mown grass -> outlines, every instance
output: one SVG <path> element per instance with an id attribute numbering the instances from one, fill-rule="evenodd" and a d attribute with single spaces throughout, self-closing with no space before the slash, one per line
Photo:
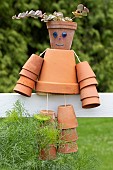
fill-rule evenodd
<path id="1" fill-rule="evenodd" d="M 80 153 L 86 152 L 92 155 L 96 155 L 95 156 L 97 159 L 100 166 L 96 169 L 99 170 L 113 170 L 113 118 L 79 118 L 78 120 L 79 124 L 78 131 L 79 138 L 78 142 L 79 150 Z"/>

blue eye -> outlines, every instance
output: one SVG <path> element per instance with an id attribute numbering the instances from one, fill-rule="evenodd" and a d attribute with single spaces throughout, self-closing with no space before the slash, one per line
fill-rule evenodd
<path id="1" fill-rule="evenodd" d="M 54 32 L 53 35 L 54 39 L 55 38 L 58 36 L 57 32 Z"/>
<path id="2" fill-rule="evenodd" d="M 63 31 L 62 36 L 64 39 L 67 35 L 67 33 L 65 32 L 64 33 Z"/>

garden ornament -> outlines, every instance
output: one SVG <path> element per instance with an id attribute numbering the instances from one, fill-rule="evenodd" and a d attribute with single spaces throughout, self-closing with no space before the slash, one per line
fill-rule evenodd
<path id="1" fill-rule="evenodd" d="M 74 16 L 73 18 L 66 17 L 65 18 L 61 12 L 55 12 L 52 14 L 48 15 L 39 10 L 35 11 L 31 10 L 29 13 L 28 11 L 21 13 L 17 16 L 16 15 L 11 18 L 16 19 L 22 19 L 28 17 L 41 18 L 41 21 L 45 22 L 49 33 L 50 41 L 50 48 L 47 49 L 39 55 L 33 54 L 31 56 L 24 65 L 20 73 L 20 77 L 15 87 L 14 86 L 14 91 L 23 95 L 30 97 L 33 89 L 35 89 L 38 95 L 42 94 L 46 94 L 48 99 L 48 94 L 61 94 L 65 95 L 74 94 L 72 95 L 80 94 L 80 98 L 82 103 L 82 108 L 92 108 L 96 107 L 100 105 L 99 96 L 96 87 L 97 85 L 96 76 L 87 61 L 81 62 L 74 50 L 71 50 L 71 47 L 75 30 L 77 29 L 77 23 L 72 20 L 77 17 L 80 18 L 87 15 L 89 11 L 83 4 L 79 4 L 76 11 L 72 12 Z M 62 153 L 66 153 L 77 152 L 78 148 L 76 141 L 78 137 L 76 130 L 76 128 L 78 125 L 77 120 L 74 109 L 72 105 L 65 103 L 67 104 L 58 106 L 57 119 L 58 123 L 58 127 L 61 131 L 60 137 L 63 142 L 58 148 L 58 152 Z M 76 64 L 75 56 L 77 59 L 79 64 Z"/>

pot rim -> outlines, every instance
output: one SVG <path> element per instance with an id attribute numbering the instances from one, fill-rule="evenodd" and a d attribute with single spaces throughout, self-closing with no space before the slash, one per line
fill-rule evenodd
<path id="1" fill-rule="evenodd" d="M 55 29 L 53 28 L 61 29 L 65 28 L 75 30 L 77 29 L 77 23 L 76 22 L 64 21 L 50 21 L 46 23 L 47 29 Z"/>
<path id="2" fill-rule="evenodd" d="M 67 107 L 73 107 L 73 105 L 71 104 L 67 104 L 65 105 L 59 105 L 58 108 L 60 107 L 60 108 L 64 107 L 62 108 Z"/>

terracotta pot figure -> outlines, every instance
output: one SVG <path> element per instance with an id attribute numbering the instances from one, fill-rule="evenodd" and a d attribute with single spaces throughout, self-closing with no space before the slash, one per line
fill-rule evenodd
<path id="1" fill-rule="evenodd" d="M 43 53 L 38 56 L 34 54 L 28 59 L 22 68 L 20 74 L 20 78 L 17 82 L 16 87 L 15 85 L 14 91 L 24 95 L 30 97 L 33 89 L 34 89 L 38 95 L 43 94 L 47 95 L 50 94 L 55 94 L 72 95 L 80 94 L 83 109 L 84 108 L 91 108 L 96 107 L 100 105 L 99 96 L 96 87 L 97 85 L 96 76 L 87 61 L 81 62 L 75 52 L 71 48 L 73 40 L 75 30 L 77 29 L 77 23 L 73 22 L 73 18 L 66 17 L 65 18 L 61 12 L 54 12 L 53 14 L 47 15 L 46 13 L 42 14 L 42 11 L 38 10 L 36 12 L 32 10 L 33 11 L 21 13 L 17 16 L 13 16 L 13 19 L 18 19 L 27 17 L 31 16 L 32 17 L 39 18 L 46 23 L 50 39 L 50 48 L 45 50 Z M 58 123 L 58 127 L 61 131 L 62 136 L 60 137 L 63 143 L 58 147 L 58 152 L 65 153 L 77 152 L 78 148 L 76 141 L 78 138 L 77 132 L 75 131 L 78 124 L 75 112 L 73 107 L 71 104 L 69 104 L 58 106 L 58 118 L 57 116 Z M 72 12 L 74 14 L 74 18 L 79 17 L 86 16 L 89 11 L 83 4 L 79 4 L 76 11 Z M 54 113 L 49 110 L 42 110 L 42 114 L 48 114 L 53 117 Z M 46 154 L 44 149 L 40 156 L 44 159 L 51 159 L 51 157 L 47 158 Z M 76 64 L 75 55 L 80 63 Z M 50 152 L 55 151 L 55 148 L 51 147 Z M 68 129 L 71 135 L 67 133 Z M 55 153 L 53 157 L 56 157 L 56 153 Z"/>

